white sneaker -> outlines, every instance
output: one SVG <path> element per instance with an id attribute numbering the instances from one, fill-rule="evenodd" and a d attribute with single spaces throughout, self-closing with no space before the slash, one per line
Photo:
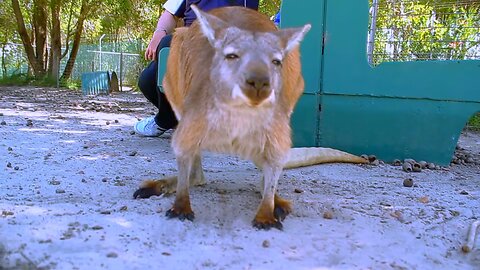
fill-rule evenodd
<path id="1" fill-rule="evenodd" d="M 153 116 L 144 119 L 138 122 L 134 125 L 134 131 L 138 134 L 147 137 L 156 137 L 162 135 L 168 129 L 164 129 L 158 126 L 155 121 Z"/>

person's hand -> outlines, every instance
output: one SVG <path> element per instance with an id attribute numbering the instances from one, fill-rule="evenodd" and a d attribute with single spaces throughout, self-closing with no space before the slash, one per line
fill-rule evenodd
<path id="1" fill-rule="evenodd" d="M 145 59 L 148 60 L 154 60 L 156 57 L 156 50 L 161 40 L 166 34 L 166 32 L 161 30 L 156 30 L 154 33 L 152 38 L 145 52 Z"/>

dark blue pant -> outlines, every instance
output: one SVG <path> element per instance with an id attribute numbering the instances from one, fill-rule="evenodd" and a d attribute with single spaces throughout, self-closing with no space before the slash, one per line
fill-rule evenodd
<path id="1" fill-rule="evenodd" d="M 156 56 L 154 61 L 150 62 L 148 66 L 142 71 L 139 77 L 138 85 L 141 91 L 144 95 L 152 104 L 158 108 L 158 112 L 154 118 L 157 125 L 165 129 L 170 129 L 175 127 L 178 123 L 175 115 L 164 93 L 160 91 L 157 85 L 157 78 L 158 64 L 157 59 L 159 50 L 165 47 L 169 47 L 172 39 L 172 35 L 166 35 L 160 42 L 157 48 Z"/>

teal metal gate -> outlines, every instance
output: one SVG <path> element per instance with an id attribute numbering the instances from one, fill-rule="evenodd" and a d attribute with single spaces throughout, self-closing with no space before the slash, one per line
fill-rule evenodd
<path id="1" fill-rule="evenodd" d="M 306 0 L 300 1 L 284 0 L 281 9 L 281 27 L 299 26 L 309 22 L 313 26 L 302 45 L 302 66 L 306 84 L 305 91 L 298 104 L 292 117 L 294 146 L 317 146 L 330 147 L 358 154 L 374 154 L 386 161 L 391 161 L 396 158 L 412 158 L 445 165 L 449 164 L 461 131 L 470 117 L 476 112 L 480 111 L 480 60 L 395 62 L 383 63 L 375 67 L 369 66 L 367 56 L 367 35 L 369 19 L 369 0 L 356 1 L 344 0 Z"/>
<path id="2" fill-rule="evenodd" d="M 388 162 L 394 159 L 412 158 L 446 165 L 450 163 L 461 131 L 470 117 L 480 110 L 480 60 L 393 62 L 383 63 L 374 67 L 369 65 L 367 57 L 367 35 L 369 23 L 369 0 L 283 0 L 281 10 L 281 27 L 295 27 L 310 23 L 312 28 L 301 45 L 302 59 L 302 68 L 305 80 L 305 90 L 296 107 L 292 117 L 293 141 L 295 147 L 305 147 L 318 146 L 334 148 L 356 154 L 373 154 Z M 160 88 L 165 69 L 169 49 L 160 50 L 158 80 Z"/>

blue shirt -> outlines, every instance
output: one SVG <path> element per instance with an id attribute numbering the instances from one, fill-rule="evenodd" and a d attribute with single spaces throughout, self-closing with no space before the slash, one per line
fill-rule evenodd
<path id="1" fill-rule="evenodd" d="M 252 9 L 257 10 L 259 5 L 259 0 L 184 0 L 182 4 L 178 9 L 173 15 L 184 19 L 185 26 L 190 26 L 196 18 L 194 11 L 190 7 L 191 4 L 194 4 L 198 6 L 200 10 L 205 11 L 209 11 L 216 8 L 228 6 L 245 6 Z"/>

